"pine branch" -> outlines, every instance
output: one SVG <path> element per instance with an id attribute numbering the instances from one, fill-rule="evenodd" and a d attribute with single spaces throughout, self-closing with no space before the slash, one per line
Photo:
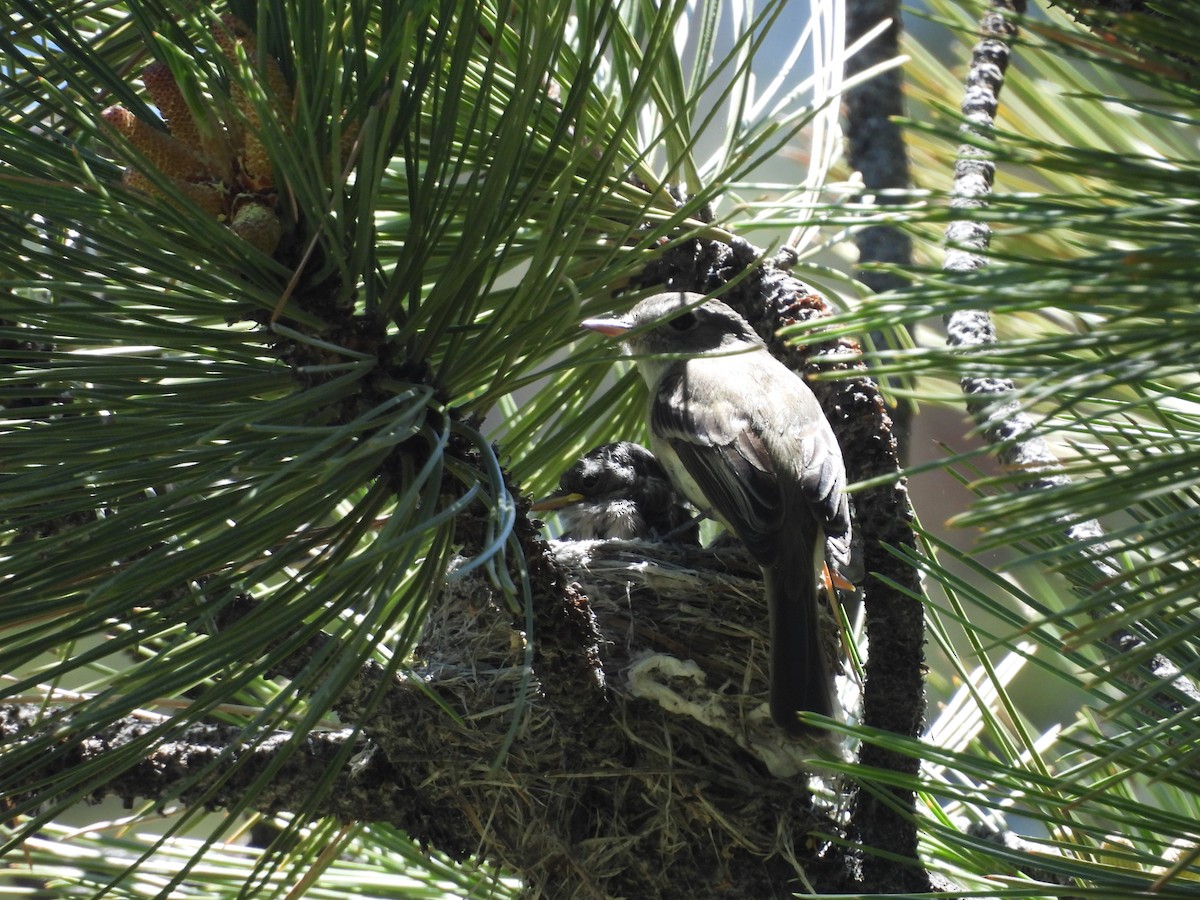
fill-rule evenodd
<path id="1" fill-rule="evenodd" d="M 908 155 L 902 131 L 895 118 L 904 115 L 902 68 L 892 68 L 845 92 L 847 152 L 851 168 L 860 173 L 865 190 L 859 203 L 887 205 L 886 192 L 907 191 L 911 185 Z M 846 61 L 847 78 L 899 56 L 902 19 L 900 4 L 894 0 L 853 0 L 847 4 L 846 45 L 854 44 L 879 23 L 890 19 L 889 27 Z M 891 225 L 870 225 L 855 231 L 854 240 L 859 252 L 857 278 L 877 293 L 903 289 L 909 281 L 894 271 L 875 271 L 868 267 L 875 262 L 902 267 L 912 266 L 912 240 L 902 229 Z M 893 429 L 900 459 L 907 459 L 911 425 L 911 408 L 904 403 L 892 411 Z M 882 334 L 873 337 L 880 343 Z"/>
<path id="2" fill-rule="evenodd" d="M 1023 476 L 1019 487 L 1025 491 L 1053 490 L 1072 483 L 1047 441 L 1037 434 L 1036 425 L 1016 399 L 1016 382 L 1006 378 L 967 376 L 959 382 L 969 411 L 1002 464 Z M 966 121 L 961 130 L 970 137 L 989 138 L 1018 27 L 1015 20 L 1025 12 L 1025 0 L 995 0 L 980 24 L 981 39 L 974 49 L 961 110 Z M 986 208 L 994 181 L 996 165 L 976 143 L 961 144 L 956 162 L 952 208 L 967 211 Z M 947 248 L 942 270 L 955 275 L 966 275 L 986 267 L 991 227 L 983 220 L 960 219 L 952 221 L 944 231 Z M 1122 579 L 1123 573 L 1103 539 L 1104 531 L 1098 520 L 1064 517 L 1059 520 L 1065 539 L 1095 571 L 1093 583 Z M 968 352 L 997 344 L 994 321 L 986 310 L 962 307 L 944 316 L 948 346 Z M 1162 654 L 1154 654 L 1144 666 L 1144 677 L 1151 683 L 1172 685 L 1193 703 L 1200 700 L 1200 691 Z M 1145 651 L 1145 640 L 1121 628 L 1104 637 L 1105 643 L 1118 654 Z M 1185 708 L 1178 700 L 1164 693 L 1156 700 L 1175 713 Z M 1104 611 L 1096 610 L 1093 615 L 1100 618 Z"/>
<path id="3" fill-rule="evenodd" d="M 848 154 L 851 167 L 862 175 L 863 185 L 870 197 L 882 191 L 905 191 L 911 184 L 907 151 L 901 129 L 895 118 L 904 114 L 901 68 L 891 68 L 846 92 L 846 111 Z M 853 44 L 881 22 L 891 20 L 888 28 L 847 60 L 847 78 L 898 57 L 902 21 L 900 4 L 892 0 L 855 0 L 847 5 L 846 45 Z M 912 243 L 907 234 L 893 226 L 871 226 L 855 233 L 855 243 L 859 247 L 859 265 L 876 262 L 910 265 L 912 260 Z M 861 272 L 860 278 L 876 292 L 901 288 L 907 282 L 891 272 Z"/>

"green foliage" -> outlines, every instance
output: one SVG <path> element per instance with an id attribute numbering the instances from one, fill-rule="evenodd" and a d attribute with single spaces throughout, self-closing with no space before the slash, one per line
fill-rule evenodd
<path id="1" fill-rule="evenodd" d="M 237 2 L 231 6 L 259 39 L 230 56 L 213 36 L 214 13 L 181 0 L 61 4 L 12 0 L 0 42 L 0 484 L 4 702 L 71 704 L 72 729 L 4 748 L 4 794 L 29 791 L 32 772 L 88 734 L 136 711 L 151 728 L 100 764 L 75 767 L 31 801 L 6 805 L 5 862 L 25 860 L 63 896 L 168 892 L 178 885 L 222 897 L 251 886 L 280 894 L 313 878 L 312 895 L 510 894 L 511 886 L 418 852 L 383 825 L 342 830 L 297 811 L 273 856 L 228 847 L 263 780 L 251 786 L 243 807 L 202 821 L 203 803 L 161 802 L 186 813 L 159 824 L 153 807 L 87 836 L 66 831 L 59 817 L 118 771 L 193 723 L 238 725 L 245 744 L 337 727 L 334 702 L 367 660 L 402 672 L 432 588 L 464 550 L 508 592 L 519 620 L 521 560 L 509 536 L 515 509 L 490 440 L 497 436 L 516 483 L 540 492 L 582 448 L 637 432 L 641 400 L 630 372 L 608 381 L 612 350 L 577 342 L 577 321 L 636 299 L 614 295 L 669 241 L 784 225 L 802 233 L 817 221 L 855 222 L 855 208 L 815 203 L 823 165 L 782 191 L 755 182 L 759 168 L 827 107 L 829 85 L 791 97 L 787 77 L 757 93 L 750 66 L 784 9 L 778 2 L 736 24 L 732 48 L 719 50 L 720 4 L 642 3 Z M 1096 35 L 1056 13 L 1025 24 L 994 135 L 976 142 L 998 160 L 997 192 L 981 216 L 995 228 L 989 267 L 967 280 L 922 270 L 910 291 L 866 299 L 829 326 L 851 334 L 913 326 L 914 345 L 870 356 L 875 372 L 905 375 L 926 402 L 960 402 L 954 382 L 965 374 L 1016 378 L 1019 402 L 1062 458 L 1074 482 L 1034 493 L 1015 489 L 1029 473 L 994 471 L 961 440 L 921 469 L 950 471 L 979 497 L 955 522 L 982 531 L 977 549 L 1007 548 L 1016 562 L 1006 574 L 929 533 L 912 559 L 929 584 L 934 686 L 949 698 L 921 744 L 858 728 L 859 735 L 925 761 L 919 780 L 925 862 L 963 887 L 991 896 L 1196 896 L 1197 715 L 1193 698 L 1145 673 L 1162 660 L 1195 678 L 1200 390 L 1196 377 L 1197 86 L 1194 53 L 1200 34 L 1192 19 L 1114 18 Z M 97 123 L 112 103 L 158 123 L 138 73 L 152 59 L 167 66 L 202 130 L 251 132 L 269 154 L 282 241 L 273 254 L 251 247 L 134 145 Z M 922 237 L 928 262 L 945 221 L 962 73 L 912 41 L 910 146 L 925 193 L 885 215 Z M 991 311 L 1002 341 L 968 354 L 943 348 L 929 321 L 963 306 Z M 944 1 L 930 5 L 961 48 L 973 43 L 974 13 Z M 1096 517 L 1108 533 L 1091 548 L 1063 541 L 1063 523 Z M 996 822 L 1000 811 L 1028 840 L 1004 847 L 967 828 Z M 1101 641 L 1118 627 L 1139 638 L 1137 648 L 1113 655 Z M 887 784 L 896 775 L 845 767 L 848 778 Z M 292 96 L 282 103 L 266 60 L 276 59 Z M 486 523 L 468 539 L 455 526 L 466 512 Z M 121 183 L 128 167 L 154 187 L 149 193 Z M 1062 695 L 1068 711 L 1042 709 L 1043 696 Z"/>
<path id="2" fill-rule="evenodd" d="M 1191 51 L 1199 34 L 1190 9 L 1169 4 L 1178 20 L 1127 15 L 1105 20 L 1108 29 L 1090 33 L 1062 16 L 1030 10 L 1003 87 L 997 128 L 970 142 L 997 162 L 996 188 L 986 207 L 969 215 L 994 229 L 986 268 L 964 279 L 923 271 L 908 292 L 869 298 L 835 327 L 854 333 L 903 323 L 916 329 L 917 346 L 873 355 L 871 368 L 915 379 L 914 393 L 929 402 L 962 404 L 951 385 L 962 377 L 1015 379 L 1017 392 L 993 398 L 995 404 L 1016 403 L 1058 455 L 1071 480 L 1026 491 L 1036 472 L 996 469 L 979 457 L 995 451 L 952 437 L 947 454 L 913 468 L 949 471 L 978 497 L 952 524 L 981 532 L 970 555 L 929 534 L 914 561 L 928 579 L 935 658 L 953 667 L 930 678 L 948 701 L 933 717 L 929 740 L 920 746 L 869 736 L 925 761 L 916 787 L 925 799 L 924 835 L 931 865 L 956 883 L 992 896 L 1196 896 L 1198 883 L 1197 698 L 1177 674 L 1195 683 L 1200 634 L 1196 608 L 1200 512 L 1195 489 L 1200 399 L 1193 349 L 1200 338 L 1200 319 L 1194 303 L 1200 169 L 1196 163 L 1197 61 Z M 929 7 L 963 52 L 951 68 L 931 52 L 937 41 L 910 41 L 913 121 L 908 132 L 927 207 L 905 210 L 930 259 L 944 223 L 964 215 L 948 208 L 949 160 L 962 139 L 954 107 L 979 11 L 939 1 Z M 1001 339 L 993 347 L 945 349 L 929 322 L 961 308 L 989 310 Z M 990 829 L 1011 826 L 1028 837 L 1016 847 L 983 838 Z M 1095 520 L 1104 528 L 1090 543 L 1066 538 L 1066 528 Z M 1003 576 L 976 554 L 1000 550 L 1010 559 Z M 1110 640 L 1122 631 L 1128 640 L 1120 653 Z"/>
<path id="3" fill-rule="evenodd" d="M 755 93 L 749 67 L 781 3 L 738 23 L 728 55 L 713 53 L 719 6 L 711 3 L 689 55 L 676 50 L 686 3 L 235 2 L 242 25 L 221 24 L 220 11 L 181 0 L 63 4 L 13 0 L 0 41 L 0 359 L 3 592 L 0 653 L 5 701 L 71 706 L 70 733 L 50 728 L 4 749 L 5 816 L 20 824 L 2 835 L 8 858 L 73 805 L 186 727 L 214 720 L 240 726 L 242 746 L 339 727 L 334 704 L 367 661 L 403 673 L 428 600 L 458 554 L 489 572 L 523 622 L 520 555 L 511 535 L 515 507 L 491 443 L 477 423 L 503 406 L 504 447 L 519 478 L 537 489 L 633 408 L 628 380 L 611 392 L 599 385 L 612 360 L 574 351 L 580 318 L 601 312 L 669 238 L 728 234 L 695 216 L 784 145 L 816 114 L 803 97 Z M 251 883 L 284 885 L 284 858 L 225 860 L 218 874 L 200 865 L 236 827 L 270 772 L 228 814 L 200 824 L 201 803 L 160 802 L 187 810 L 156 829 L 163 837 L 89 838 L 88 852 L 111 850 L 120 863 L 38 868 L 83 894 L 129 875 L 128 891 L 203 884 L 214 896 Z M 136 741 L 38 791 L 31 773 L 109 723 L 138 714 L 151 726 Z M 281 235 L 278 245 L 252 245 L 234 230 L 237 208 L 249 202 L 265 208 Z M 186 112 L 166 113 L 145 88 L 140 73 L 152 61 L 168 69 Z M 298 810 L 286 836 L 311 861 L 330 836 Z M 117 103 L 148 127 L 150 137 L 117 133 L 100 114 Z M 178 786 L 178 797 L 201 779 L 238 775 L 221 757 Z M 358 834 L 346 856 L 376 860 L 384 845 Z M 180 169 L 157 154 L 168 130 Z M 514 404 L 512 392 L 538 382 L 535 399 Z M 705 159 L 697 148 L 707 133 L 721 146 Z M 465 537 L 457 525 L 465 514 L 483 524 Z M 465 892 L 477 877 L 458 869 Z M 189 846 L 184 830 L 208 836 Z"/>

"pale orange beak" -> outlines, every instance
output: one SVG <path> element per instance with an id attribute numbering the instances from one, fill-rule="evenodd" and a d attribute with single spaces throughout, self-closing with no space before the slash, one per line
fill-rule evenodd
<path id="1" fill-rule="evenodd" d="M 617 318 L 594 318 L 581 321 L 581 327 L 609 336 L 620 336 L 632 329 L 633 325 L 626 320 Z"/>

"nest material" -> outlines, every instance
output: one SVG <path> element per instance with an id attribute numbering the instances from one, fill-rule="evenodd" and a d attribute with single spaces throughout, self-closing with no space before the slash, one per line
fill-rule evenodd
<path id="1" fill-rule="evenodd" d="M 445 794 L 438 803 L 449 815 L 465 817 L 480 843 L 451 849 L 489 859 L 522 876 L 532 895 L 550 897 L 765 897 L 802 889 L 820 862 L 818 833 L 837 833 L 827 805 L 814 805 L 808 773 L 825 750 L 786 739 L 771 723 L 766 708 L 766 616 L 758 570 L 739 549 L 701 550 L 638 542 L 600 541 L 554 544 L 559 563 L 578 575 L 604 639 L 600 648 L 605 686 L 588 721 L 564 721 L 531 670 L 525 635 L 512 627 L 513 618 L 483 578 L 457 580 L 429 618 L 418 652 L 426 661 L 420 673 L 468 720 L 465 730 L 446 720 L 445 754 L 421 789 Z M 497 746 L 512 740 L 498 765 Z"/>

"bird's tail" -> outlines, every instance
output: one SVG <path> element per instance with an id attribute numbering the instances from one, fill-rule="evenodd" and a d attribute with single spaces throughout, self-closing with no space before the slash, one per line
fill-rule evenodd
<path id="1" fill-rule="evenodd" d="M 795 714 L 804 711 L 832 717 L 836 706 L 836 692 L 832 666 L 825 654 L 817 589 L 816 567 L 824 556 L 816 557 L 816 548 L 825 544 L 819 529 L 813 536 L 800 542 L 794 553 L 783 555 L 774 565 L 763 568 L 770 621 L 770 709 L 772 720 L 790 735 L 799 736 L 815 733 L 813 729 L 800 723 Z"/>

